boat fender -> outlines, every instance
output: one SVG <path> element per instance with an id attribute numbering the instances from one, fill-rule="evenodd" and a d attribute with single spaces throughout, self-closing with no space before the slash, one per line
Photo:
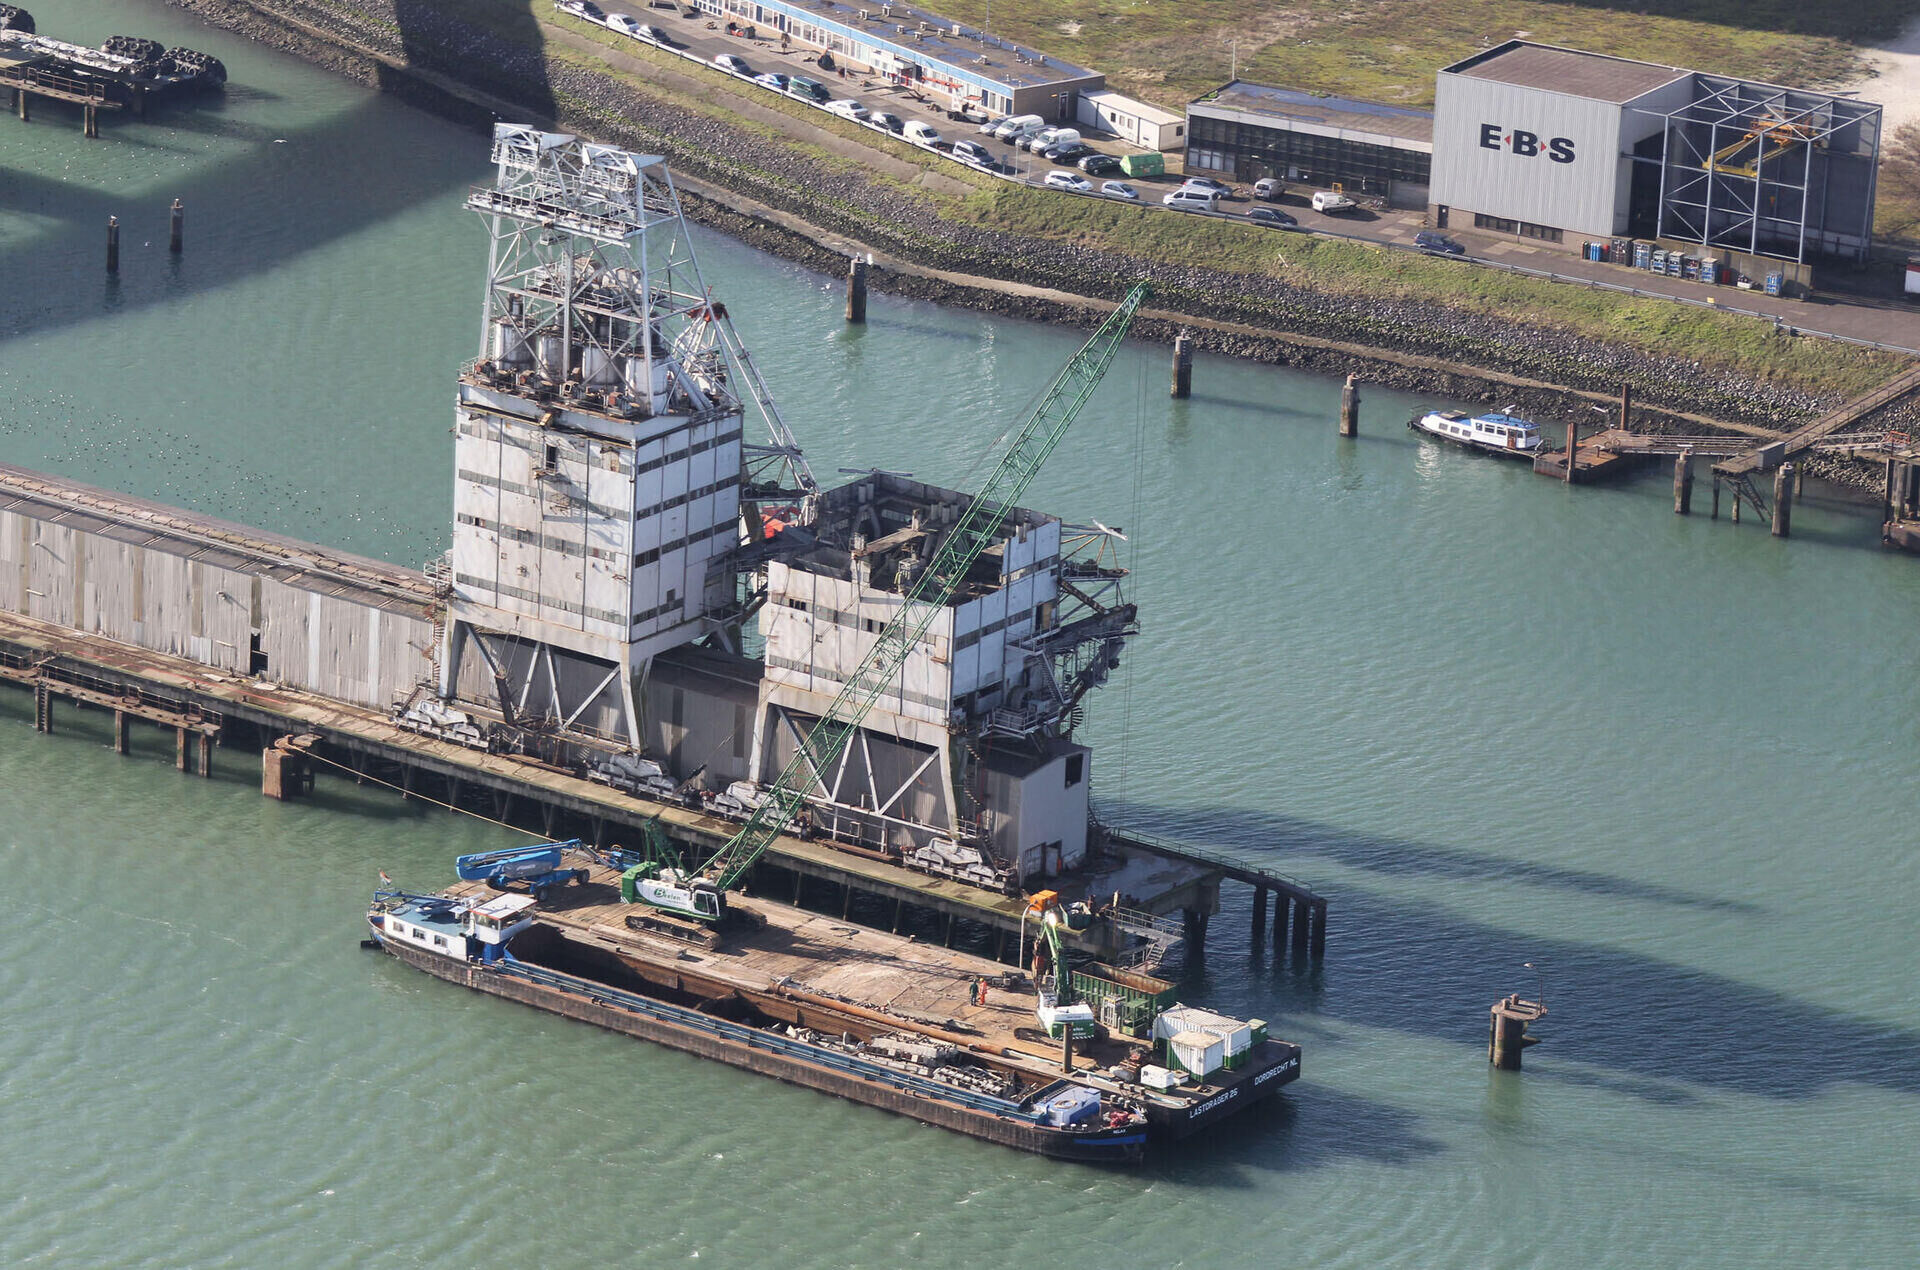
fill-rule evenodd
<path id="1" fill-rule="evenodd" d="M 372 950 L 380 950 L 382 946 L 381 942 L 377 939 L 371 938 L 364 938 L 359 941 L 361 949 Z"/>

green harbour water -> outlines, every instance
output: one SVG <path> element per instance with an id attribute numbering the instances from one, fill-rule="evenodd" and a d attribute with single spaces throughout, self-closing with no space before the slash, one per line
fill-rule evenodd
<path id="1" fill-rule="evenodd" d="M 1366 388 L 1358 441 L 1335 437 L 1337 381 L 1202 357 L 1191 402 L 1169 402 L 1165 348 L 1130 345 L 1025 501 L 1125 529 L 1143 632 L 1088 714 L 1095 796 L 1113 819 L 1260 858 L 1332 897 L 1328 957 L 1310 970 L 1249 946 L 1246 894 L 1233 887 L 1186 993 L 1303 1044 L 1306 1074 L 1280 1100 L 1202 1144 L 1121 1173 L 1039 1160 L 456 989 L 356 946 L 378 870 L 422 890 L 449 880 L 453 854 L 505 844 L 498 830 L 324 777 L 311 802 L 263 800 L 254 756 L 221 749 L 210 782 L 179 776 L 166 734 L 140 731 L 134 758 L 113 755 L 106 716 L 64 709 L 53 738 L 34 734 L 30 695 L 0 686 L 0 858 L 13 902 L 0 934 L 0 1264 L 11 1266 L 832 1266 L 1771 1267 L 1920 1265 L 1920 879 L 1912 823 L 1920 564 L 1880 550 L 1872 509 L 1815 486 L 1783 544 L 1758 525 L 1673 516 L 1665 475 L 1576 490 L 1412 436 L 1401 424 L 1425 399 Z M 89 44 L 122 32 L 215 52 L 233 78 L 225 101 L 107 124 L 95 143 L 58 107 L 0 126 L 0 459 L 410 565 L 439 553 L 448 538 L 453 373 L 477 345 L 487 240 L 463 193 L 488 175 L 485 138 L 217 32 L 153 1 L 40 0 L 40 31 Z M 1082 335 L 874 295 L 864 330 L 842 325 L 840 284 L 703 233 L 700 255 L 819 474 L 873 465 L 964 488 Z M 1484 1060 L 1488 1005 L 1538 988 L 1537 964 L 1552 1012 L 1522 1074 L 1492 1073 Z M 119 282 L 100 269 L 107 215 L 124 224 Z M 167 256 L 166 207 L 187 200 L 187 251 Z"/>

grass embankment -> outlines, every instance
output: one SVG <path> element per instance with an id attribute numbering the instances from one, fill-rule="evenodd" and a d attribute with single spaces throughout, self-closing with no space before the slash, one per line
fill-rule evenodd
<path id="1" fill-rule="evenodd" d="M 923 204 L 929 219 L 979 227 L 1001 234 L 1069 242 L 1172 264 L 1275 277 L 1322 293 L 1367 299 L 1423 301 L 1607 342 L 1661 356 L 1682 356 L 1753 379 L 1848 396 L 1870 389 L 1905 365 L 1904 359 L 1829 341 L 1786 337 L 1762 321 L 1537 279 L 1360 244 L 1293 234 L 1099 200 L 1066 197 L 989 178 L 776 95 L 759 93 L 716 71 L 608 33 L 604 28 L 563 18 L 557 24 L 618 53 L 624 66 L 544 39 L 534 18 L 555 18 L 547 0 L 466 0 L 460 15 L 517 42 L 537 42 L 549 62 L 610 74 L 630 90 L 754 134 L 813 164 L 835 169 L 862 168 L 862 180 Z M 755 108 L 805 124 L 824 144 L 798 140 L 770 123 L 742 118 L 736 108 L 745 93 Z M 909 245 L 921 233 L 896 221 L 875 228 Z M 855 146 L 887 154 L 889 172 L 862 161 Z M 821 195 L 759 172 L 803 200 Z M 836 211 L 873 220 L 863 209 L 836 204 Z M 591 114 L 590 104 L 567 103 Z"/>
<path id="2" fill-rule="evenodd" d="M 1432 104 L 1436 70 L 1479 49 L 1516 37 L 1803 87 L 1833 84 L 1859 70 L 1855 46 L 1890 39 L 1920 12 L 1916 0 L 1635 0 L 1544 3 L 1534 0 L 1300 0 L 1281 7 L 1258 0 L 1217 0 L 1199 5 L 1157 0 L 1112 0 L 1095 7 L 1078 0 L 1026 0 L 993 9 L 992 32 L 1103 72 L 1115 88 L 1175 109 L 1230 79 L 1236 57 L 1240 77 L 1307 90 L 1420 106 Z M 978 27 L 988 19 L 988 0 L 939 0 L 940 13 Z"/>

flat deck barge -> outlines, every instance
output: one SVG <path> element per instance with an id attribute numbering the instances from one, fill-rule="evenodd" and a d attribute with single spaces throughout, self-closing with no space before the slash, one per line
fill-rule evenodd
<path id="1" fill-rule="evenodd" d="M 1300 1047 L 1262 1036 L 1227 1067 L 1161 1089 L 1141 1082 L 1157 1056 L 1155 1042 L 1108 1031 L 1068 1044 L 1037 1029 L 1039 996 L 1030 982 L 993 960 L 848 923 L 761 897 L 733 897 L 729 904 L 732 921 L 715 937 L 680 937 L 628 923 L 644 907 L 621 902 L 618 871 L 582 856 L 585 881 L 551 890 L 542 901 L 498 892 L 482 882 L 460 883 L 427 902 L 449 915 L 437 925 L 408 918 L 404 907 L 370 915 L 380 945 L 417 968 L 465 986 L 1014 1147 L 1064 1159 L 1128 1161 L 1152 1144 L 1176 1141 L 1237 1114 L 1300 1075 Z M 522 923 L 495 955 L 472 942 L 473 913 L 505 899 Z M 1047 1124 L 1047 1108 L 1064 1096 L 1088 1099 L 1101 1134 Z M 942 1085 L 958 1069 L 965 1071 L 962 1086 Z M 911 1058 L 936 1053 L 947 1057 L 930 1065 Z"/>

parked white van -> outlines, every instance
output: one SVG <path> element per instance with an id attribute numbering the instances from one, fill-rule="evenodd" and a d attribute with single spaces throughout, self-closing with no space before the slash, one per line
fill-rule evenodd
<path id="1" fill-rule="evenodd" d="M 1220 197 L 1217 192 L 1193 188 L 1182 188 L 1163 196 L 1162 203 L 1177 210 L 1200 211 L 1215 211 Z"/>
<path id="2" fill-rule="evenodd" d="M 1047 125 L 1045 120 L 1041 115 L 1030 114 L 1013 116 L 1005 120 L 996 127 L 992 134 L 995 138 L 1004 141 L 1036 131 Z"/>
<path id="3" fill-rule="evenodd" d="M 1316 191 L 1311 195 L 1310 202 L 1312 209 L 1317 212 L 1332 214 L 1347 212 L 1356 209 L 1356 204 L 1352 199 L 1338 191 Z"/>
<path id="4" fill-rule="evenodd" d="M 1052 145 L 1081 141 L 1080 131 L 1069 127 L 1056 126 L 1042 128 L 1030 137 L 1023 138 L 1019 143 L 1021 147 L 1039 154 Z"/>
<path id="5" fill-rule="evenodd" d="M 904 125 L 903 138 L 914 144 L 924 147 L 931 147 L 940 141 L 940 136 L 932 126 L 922 121 L 910 120 Z"/>

